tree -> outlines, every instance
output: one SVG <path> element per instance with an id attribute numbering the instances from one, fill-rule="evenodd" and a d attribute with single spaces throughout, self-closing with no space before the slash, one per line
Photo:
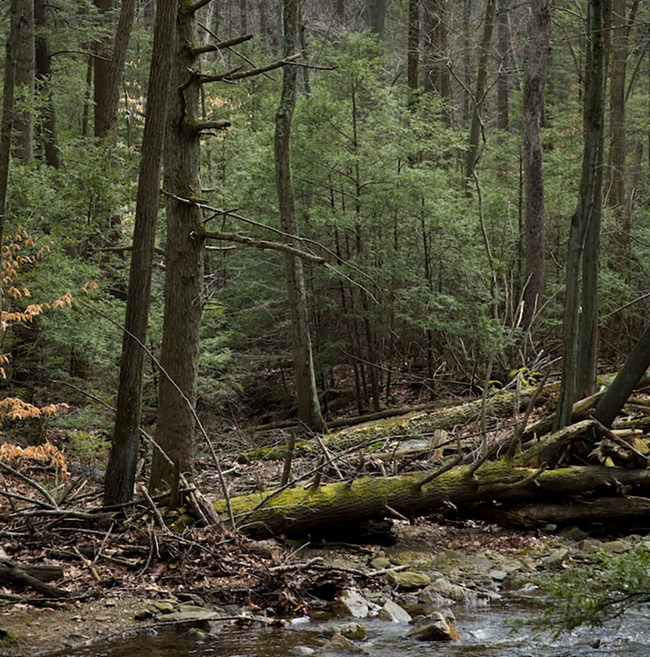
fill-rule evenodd
<path id="1" fill-rule="evenodd" d="M 480 144 L 483 126 L 482 119 L 482 113 L 487 91 L 487 82 L 490 46 L 492 39 L 496 10 L 496 0 L 487 0 L 483 28 L 483 32 L 479 52 L 479 61 L 474 92 L 472 100 L 472 114 L 468 147 L 466 154 L 465 176 L 467 181 L 472 180 L 480 155 Z"/>
<path id="2" fill-rule="evenodd" d="M 116 414 L 111 450 L 105 478 L 104 499 L 106 504 L 117 504 L 132 501 L 140 431 L 143 368 L 145 355 L 144 346 L 146 339 L 150 300 L 151 281 L 160 191 L 160 173 L 168 104 L 171 63 L 174 46 L 177 0 L 159 0 L 156 13 L 145 123 L 136 204 L 136 213 L 130 269 Z"/>
<path id="3" fill-rule="evenodd" d="M 36 31 L 35 54 L 37 90 L 44 95 L 45 99 L 38 131 L 38 137 L 44 151 L 46 163 L 55 168 L 59 168 L 60 164 L 56 118 L 56 113 L 53 100 L 52 80 L 49 38 L 47 34 L 48 20 L 46 11 L 45 0 L 34 0 L 34 10 Z"/>
<path id="4" fill-rule="evenodd" d="M 522 163 L 524 179 L 525 202 L 525 278 L 523 326 L 529 328 L 536 311 L 540 307 L 545 285 L 544 200 L 544 183 L 542 163 L 541 123 L 544 111 L 544 98 L 550 50 L 551 22 L 551 0 L 533 0 L 531 4 L 529 24 L 529 37 L 526 54 L 526 74 L 523 91 L 522 144 Z"/>
<path id="5" fill-rule="evenodd" d="M 201 86 L 199 52 L 187 44 L 198 44 L 196 13 L 198 7 L 180 5 L 177 18 L 176 37 L 172 63 L 172 76 L 164 155 L 164 189 L 167 195 L 163 333 L 160 360 L 162 371 L 159 383 L 156 441 L 164 453 L 154 450 L 149 484 L 152 489 L 170 489 L 177 492 L 180 476 L 193 470 L 196 390 L 199 349 L 199 331 L 203 309 L 204 245 L 201 210 L 195 200 L 200 197 L 202 187 L 199 175 L 200 133 L 199 95 Z"/>
<path id="6" fill-rule="evenodd" d="M 561 390 L 556 424 L 561 427 L 569 423 L 573 404 L 577 399 L 588 396 L 593 390 L 595 383 L 597 316 L 597 280 L 601 209 L 601 192 L 605 70 L 605 15 L 610 0 L 590 0 L 588 4 L 585 75 L 583 159 L 578 202 L 571 223 L 566 270 L 566 285 L 563 330 L 563 357 Z"/>
<path id="7" fill-rule="evenodd" d="M 34 99 L 35 83 L 35 35 L 34 12 L 34 0 L 20 0 L 18 11 L 19 15 L 16 27 L 18 31 L 17 41 L 18 45 L 15 78 L 14 123 L 15 141 L 14 150 L 16 158 L 23 163 L 29 162 L 33 154 Z"/>
<path id="8" fill-rule="evenodd" d="M 292 328 L 293 360 L 299 419 L 309 429 L 316 432 L 323 432 L 325 428 L 317 393 L 310 334 L 305 282 L 302 261 L 294 255 L 285 254 L 285 263 L 289 306 Z M 298 236 L 290 154 L 292 119 L 296 101 L 297 67 L 285 66 L 283 70 L 282 96 L 276 114 L 275 136 L 274 140 L 276 179 L 281 226 L 286 235 Z M 284 58 L 294 55 L 298 45 L 298 23 L 299 9 L 298 0 L 283 0 Z M 297 239 L 290 237 L 288 243 L 297 248 L 301 245 Z"/>
<path id="9" fill-rule="evenodd" d="M 99 49 L 94 64 L 95 69 L 94 88 L 95 112 L 94 135 L 98 138 L 103 138 L 111 134 L 116 126 L 119 106 L 119 91 L 128 49 L 129 41 L 134 19 L 136 0 L 122 0 L 119 19 L 112 48 L 109 53 L 107 42 L 100 42 Z M 95 0 L 95 4 L 102 13 L 107 13 L 115 7 L 115 0 Z"/>

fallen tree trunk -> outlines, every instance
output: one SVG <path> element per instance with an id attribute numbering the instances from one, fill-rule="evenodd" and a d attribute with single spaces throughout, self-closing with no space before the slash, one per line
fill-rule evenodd
<path id="1" fill-rule="evenodd" d="M 630 494 L 644 497 L 650 495 L 650 471 L 643 469 L 630 470 L 600 466 L 571 466 L 554 470 L 546 470 L 522 467 L 504 461 L 486 462 L 477 472 L 470 466 L 460 466 L 443 473 L 421 486 L 422 481 L 431 477 L 432 471 L 394 477 L 360 478 L 348 483 L 331 483 L 314 488 L 288 488 L 275 493 L 253 494 L 231 499 L 233 514 L 241 530 L 253 536 L 304 534 L 365 520 L 399 516 L 408 518 L 445 512 L 452 508 L 460 509 L 466 517 L 491 507 L 546 501 L 554 504 L 591 495 L 614 497 Z M 224 514 L 225 504 L 218 501 L 215 505 L 216 511 Z"/>
<path id="2" fill-rule="evenodd" d="M 478 420 L 483 413 L 489 416 L 506 414 L 515 410 L 519 411 L 529 403 L 533 390 L 527 390 L 520 394 L 507 391 L 498 393 L 484 400 L 479 399 L 456 406 L 439 410 L 414 412 L 386 422 L 374 422 L 341 431 L 325 436 L 323 440 L 328 448 L 334 450 L 345 450 L 357 446 L 378 444 L 390 439 L 404 440 L 430 434 L 439 429 L 446 430 Z M 247 450 L 240 455 L 244 460 L 281 459 L 286 456 L 286 445 Z M 316 441 L 298 441 L 295 446 L 296 454 L 316 453 L 321 449 Z M 549 388 L 557 389 L 556 384 L 549 384 Z"/>

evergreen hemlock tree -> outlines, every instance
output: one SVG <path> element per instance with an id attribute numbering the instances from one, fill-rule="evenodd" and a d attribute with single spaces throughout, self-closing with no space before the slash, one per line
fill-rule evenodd
<path id="1" fill-rule="evenodd" d="M 136 204 L 136 215 L 129 281 L 115 424 L 109 461 L 106 473 L 104 499 L 106 505 L 129 502 L 133 496 L 140 429 L 143 372 L 145 353 L 143 347 L 146 338 L 150 299 L 151 282 L 160 190 L 160 174 L 169 92 L 171 60 L 174 49 L 175 23 L 178 0 L 158 0 L 157 7 L 146 114 Z"/>
<path id="2" fill-rule="evenodd" d="M 317 393 L 311 343 L 304 274 L 301 259 L 286 253 L 285 258 L 288 297 L 292 328 L 293 355 L 299 420 L 309 429 L 316 432 L 323 432 L 325 428 Z M 276 114 L 275 147 L 276 184 L 282 229 L 287 235 L 298 235 L 291 165 L 290 149 L 291 143 L 291 127 L 296 98 L 297 67 L 286 65 L 283 69 L 283 81 L 281 101 Z M 283 0 L 284 48 L 285 57 L 293 56 L 298 44 L 298 0 Z M 300 248 L 299 240 L 289 239 L 291 245 Z"/>

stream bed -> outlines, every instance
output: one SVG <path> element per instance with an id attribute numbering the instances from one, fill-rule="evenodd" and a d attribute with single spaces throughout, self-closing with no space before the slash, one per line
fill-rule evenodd
<path id="1" fill-rule="evenodd" d="M 582 628 L 554 639 L 550 634 L 535 634 L 526 627 L 513 628 L 514 619 L 524 617 L 527 612 L 519 606 L 504 606 L 458 612 L 455 624 L 461 635 L 461 641 L 453 643 L 428 643 L 405 638 L 408 625 L 367 619 L 361 622 L 368 631 L 369 638 L 360 645 L 374 657 L 592 657 L 610 656 L 623 657 L 648 657 L 650 653 L 650 608 L 629 612 L 622 618 L 602 628 Z M 57 653 L 57 657 L 202 657 L 233 657 L 338 656 L 343 654 L 324 649 L 326 631 L 335 623 L 329 621 L 325 623 L 295 623 L 286 628 L 228 628 L 200 643 L 188 637 L 187 628 L 145 636 L 140 635 Z"/>

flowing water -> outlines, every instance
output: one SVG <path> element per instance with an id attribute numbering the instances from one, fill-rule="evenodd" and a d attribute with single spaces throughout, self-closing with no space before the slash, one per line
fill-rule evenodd
<path id="1" fill-rule="evenodd" d="M 650 657 L 650 609 L 626 613 L 624 618 L 599 629 L 581 629 L 554 639 L 549 635 L 535 635 L 525 627 L 513 630 L 513 619 L 522 617 L 527 613 L 520 607 L 505 607 L 458 612 L 455 624 L 461 634 L 461 641 L 447 644 L 421 642 L 404 638 L 409 626 L 375 620 L 362 621 L 371 637 L 362 646 L 375 657 L 544 657 Z M 124 639 L 58 653 L 59 657 L 160 657 L 277 657 L 312 654 L 316 657 L 338 655 L 322 648 L 325 633 L 332 623 L 296 623 L 286 628 L 228 629 L 204 641 L 198 642 L 188 638 L 186 629 Z"/>

